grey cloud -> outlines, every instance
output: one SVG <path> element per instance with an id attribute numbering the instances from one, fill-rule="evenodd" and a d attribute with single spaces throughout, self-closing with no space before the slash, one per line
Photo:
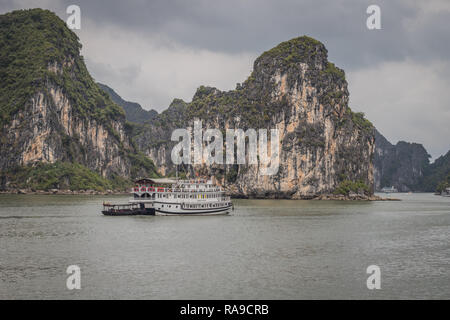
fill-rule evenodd
<path id="1" fill-rule="evenodd" d="M 387 63 L 350 73 L 348 77 L 350 92 L 350 102 L 353 108 L 359 111 L 364 111 L 381 133 L 394 143 L 400 140 L 422 143 L 434 158 L 447 152 L 450 148 L 450 144 L 447 138 L 450 134 L 450 128 L 448 124 L 450 119 L 450 91 L 446 88 L 450 87 L 450 80 L 447 75 L 450 71 L 450 62 L 435 62 L 429 65 L 418 64 L 411 60 L 399 63 L 393 62 Z"/>
<path id="2" fill-rule="evenodd" d="M 116 78 L 128 84 L 132 84 L 139 75 L 141 71 L 140 65 L 135 64 L 131 64 L 126 67 L 118 69 L 109 64 L 105 64 L 100 62 L 93 61 L 87 57 L 85 61 L 89 68 L 95 69 L 95 77 L 102 79 Z"/>
<path id="3" fill-rule="evenodd" d="M 367 17 L 366 8 L 375 1 L 354 1 L 349 0 L 323 1 L 276 1 L 250 0 L 208 1 L 204 0 L 176 1 L 155 0 L 151 1 L 78 1 L 84 16 L 101 26 L 114 25 L 133 32 L 145 35 L 157 34 L 189 47 L 224 52 L 262 52 L 287 39 L 305 34 L 315 37 L 325 43 L 331 54 L 331 58 L 337 61 L 345 68 L 355 68 L 388 60 L 401 60 L 407 57 L 426 60 L 432 58 L 446 56 L 450 46 L 450 34 L 447 27 L 450 20 L 450 11 L 428 13 L 418 31 L 410 26 L 424 11 L 413 1 L 376 1 L 381 8 L 383 30 L 371 31 L 367 30 L 365 22 Z M 72 4 L 72 0 L 63 0 L 62 7 Z M 422 50 L 426 45 L 431 50 Z"/>
<path id="4" fill-rule="evenodd" d="M 193 0 L 185 1 L 181 0 L 123 1 L 118 0 L 106 1 L 93 1 L 81 0 L 76 2 L 82 9 L 82 16 L 101 27 L 112 25 L 144 36 L 155 35 L 193 48 L 232 53 L 245 52 L 262 52 L 287 39 L 304 34 L 312 36 L 325 43 L 330 52 L 330 58 L 346 69 L 353 69 L 375 64 L 389 60 L 401 61 L 407 57 L 422 60 L 447 57 L 450 49 L 450 33 L 448 29 L 450 18 L 450 10 L 424 10 L 416 1 L 398 0 L 379 0 L 374 2 L 381 7 L 382 30 L 370 31 L 365 27 L 367 5 L 374 4 L 373 0 L 354 1 L 350 0 L 318 1 L 231 0 L 225 1 Z M 62 0 L 54 3 L 52 7 L 57 9 L 60 16 L 65 16 L 64 8 L 74 2 L 70 0 Z M 14 2 L 9 0 L 4 7 L 14 7 Z M 418 28 L 413 27 L 419 18 L 422 20 Z M 436 1 L 427 3 L 428 7 L 432 8 Z"/>

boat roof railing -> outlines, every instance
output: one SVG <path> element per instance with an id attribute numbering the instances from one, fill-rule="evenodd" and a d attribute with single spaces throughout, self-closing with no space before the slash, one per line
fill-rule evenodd
<path id="1" fill-rule="evenodd" d="M 119 204 L 114 204 L 103 202 L 103 206 L 106 207 L 132 207 L 138 205 L 133 203 Z"/>
<path id="2" fill-rule="evenodd" d="M 192 183 L 212 183 L 212 181 L 211 180 L 203 179 L 194 179 L 178 180 L 167 178 L 142 178 L 135 181 L 135 184 L 166 184 L 185 183 L 185 184 Z"/>
<path id="3" fill-rule="evenodd" d="M 143 178 L 135 181 L 136 184 L 172 184 L 177 182 L 177 181 L 173 179 L 163 178 Z"/>

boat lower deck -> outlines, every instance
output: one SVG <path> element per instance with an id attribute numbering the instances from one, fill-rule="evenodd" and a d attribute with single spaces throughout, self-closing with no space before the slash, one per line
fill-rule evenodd
<path id="1" fill-rule="evenodd" d="M 189 203 L 160 202 L 154 202 L 155 215 L 213 215 L 228 214 L 233 208 L 232 203 L 222 203 L 208 202 L 198 203 L 194 205 Z"/>
<path id="2" fill-rule="evenodd" d="M 102 214 L 108 216 L 122 216 L 145 215 L 155 215 L 155 208 L 147 208 L 143 205 L 137 204 L 109 204 L 103 203 L 103 207 Z"/>

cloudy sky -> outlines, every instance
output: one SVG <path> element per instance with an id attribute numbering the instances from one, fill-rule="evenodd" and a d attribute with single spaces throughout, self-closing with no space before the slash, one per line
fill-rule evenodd
<path id="1" fill-rule="evenodd" d="M 50 9 L 67 21 L 66 7 L 72 3 L 81 7 L 81 30 L 76 31 L 83 45 L 83 53 L 89 70 L 95 79 L 114 88 L 124 99 L 137 102 L 147 109 L 164 110 L 174 97 L 190 101 L 197 87 L 202 84 L 215 86 L 223 90 L 233 89 L 238 82 L 244 81 L 251 71 L 254 59 L 264 51 L 283 41 L 305 34 L 322 41 L 329 51 L 329 60 L 345 70 L 349 84 L 350 105 L 354 111 L 363 111 L 385 137 L 393 143 L 400 140 L 422 143 L 434 159 L 450 150 L 450 0 L 419 1 L 411 0 L 386 1 L 342 0 L 323 1 L 305 0 L 229 0 L 225 1 L 205 0 L 133 0 L 91 1 L 1 0 L 0 13 L 17 9 L 38 7 Z M 381 30 L 368 30 L 366 26 L 367 6 L 375 4 L 381 8 Z"/>

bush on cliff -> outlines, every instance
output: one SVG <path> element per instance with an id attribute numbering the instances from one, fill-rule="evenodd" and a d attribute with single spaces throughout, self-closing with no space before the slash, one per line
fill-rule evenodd
<path id="1" fill-rule="evenodd" d="M 71 190 L 75 191 L 82 190 L 93 190 L 97 191 L 116 190 L 124 190 L 131 186 L 131 181 L 114 174 L 111 179 L 107 179 L 95 172 L 80 164 L 75 163 L 63 162 L 58 161 L 52 164 L 46 163 L 39 163 L 34 166 L 19 166 L 8 172 L 0 173 L 2 178 L 6 176 L 10 182 L 8 188 L 39 190 L 43 190 L 47 191 L 53 189 Z"/>
<path id="2" fill-rule="evenodd" d="M 355 182 L 356 181 L 346 180 L 348 179 L 341 181 L 337 188 L 334 190 L 333 194 L 336 194 L 349 195 L 350 192 L 359 193 L 369 194 L 370 193 L 370 189 L 363 181 L 359 180 Z"/>
<path id="3" fill-rule="evenodd" d="M 445 190 L 445 189 L 450 187 L 450 173 L 446 178 L 439 183 L 436 188 L 436 192 L 441 193 Z"/>

